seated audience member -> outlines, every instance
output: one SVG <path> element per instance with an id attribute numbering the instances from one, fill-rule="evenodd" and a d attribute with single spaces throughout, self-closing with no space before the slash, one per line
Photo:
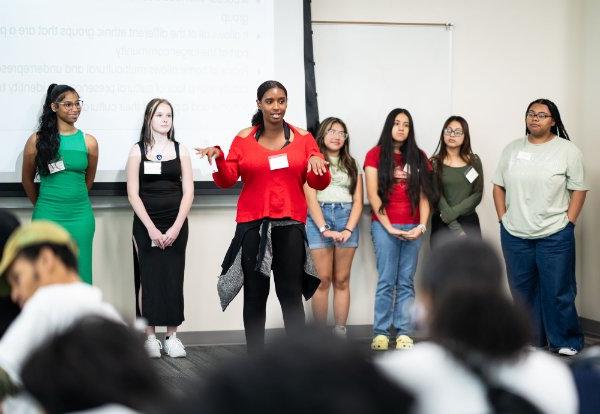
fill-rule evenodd
<path id="1" fill-rule="evenodd" d="M 0 341 L 0 401 L 4 400 L 3 409 L 6 414 L 33 411 L 31 400 L 23 393 L 10 398 L 5 397 L 17 393 L 21 383 L 20 376 L 23 363 L 32 351 L 38 347 L 45 339 L 62 331 L 82 317 L 88 315 L 98 315 L 120 321 L 120 317 L 114 308 L 103 300 L 100 290 L 81 281 L 77 272 L 77 247 L 70 235 L 60 226 L 51 222 L 39 220 L 20 227 L 10 237 L 5 246 L 0 267 L 0 279 L 6 279 L 11 289 L 11 297 L 22 309 L 20 315 L 16 318 Z"/>
<path id="2" fill-rule="evenodd" d="M 19 307 L 10 298 L 10 289 L 5 280 L 0 278 L 0 340 L 6 330 L 19 313 Z M 6 210 L 0 208 L 0 261 L 1 259 L 4 246 L 8 238 L 19 225 L 19 222 L 15 216 Z"/>
<path id="3" fill-rule="evenodd" d="M 49 339 L 33 352 L 24 365 L 21 374 L 24 388 L 40 403 L 46 413 L 51 414 L 96 409 L 107 412 L 125 412 L 130 409 L 146 413 L 160 412 L 159 405 L 167 400 L 161 381 L 152 366 L 148 364 L 142 336 L 121 323 L 97 317 L 88 317 L 81 320 L 65 331 Z"/>
<path id="4" fill-rule="evenodd" d="M 577 396 L 573 379 L 566 365 L 548 353 L 530 349 L 531 331 L 526 311 L 514 304 L 505 292 L 502 277 L 502 268 L 498 257 L 490 245 L 473 239 L 463 239 L 459 241 L 440 244 L 431 254 L 421 277 L 421 300 L 425 309 L 430 340 L 417 345 L 409 352 L 388 354 L 376 362 L 387 374 L 417 396 L 417 413 L 548 413 L 567 414 L 577 412 Z"/>
<path id="5" fill-rule="evenodd" d="M 344 341 L 327 336 L 308 333 L 305 335 L 274 341 L 264 352 L 231 360 L 206 377 L 201 390 L 188 405 L 189 410 L 180 412 L 215 414 L 321 414 L 408 413 L 414 399 L 408 393 L 381 374 L 368 357 Z"/>
<path id="6" fill-rule="evenodd" d="M 600 346 L 595 346 L 590 348 L 585 349 L 570 365 L 574 377 L 579 399 L 579 414 L 597 414 L 600 407 Z"/>

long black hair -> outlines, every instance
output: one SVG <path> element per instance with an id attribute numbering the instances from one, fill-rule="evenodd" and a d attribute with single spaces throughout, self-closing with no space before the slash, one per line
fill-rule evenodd
<path id="1" fill-rule="evenodd" d="M 166 137 L 171 141 L 175 141 L 174 120 L 174 110 L 172 104 L 168 100 L 160 98 L 155 98 L 148 102 L 145 110 L 143 122 L 140 134 L 139 142 L 144 144 L 144 146 L 147 153 L 154 144 L 154 138 L 153 138 L 151 125 L 152 119 L 157 110 L 158 106 L 163 103 L 170 106 L 172 114 L 172 123 L 171 128 Z"/>
<path id="2" fill-rule="evenodd" d="M 350 179 L 350 194 L 354 195 L 356 188 L 358 176 L 358 169 L 355 159 L 350 155 L 349 142 L 350 138 L 346 124 L 340 119 L 336 117 L 329 117 L 324 120 L 320 124 L 317 132 L 316 139 L 320 151 L 328 162 L 330 161 L 325 143 L 325 137 L 332 126 L 336 123 L 342 126 L 343 130 L 347 134 L 343 145 L 339 151 L 339 168 L 343 171 L 347 173 Z"/>
<path id="3" fill-rule="evenodd" d="M 284 85 L 277 81 L 273 80 L 269 80 L 262 83 L 257 89 L 257 100 L 260 101 L 266 92 L 271 89 L 276 88 L 283 90 L 287 99 L 287 90 Z M 251 121 L 251 125 L 254 126 L 258 125 L 259 127 L 256 133 L 257 139 L 264 131 L 264 117 L 262 112 L 259 108 L 252 117 Z"/>
<path id="4" fill-rule="evenodd" d="M 485 387 L 488 401 L 495 413 L 540 413 L 539 409 L 523 398 L 513 393 L 494 381 L 489 374 L 489 367 L 496 362 L 513 361 L 520 357 L 531 339 L 531 330 L 528 316 L 524 308 L 512 301 L 505 292 L 502 283 L 502 267 L 499 258 L 491 246 L 485 242 L 466 238 L 440 244 L 433 252 L 425 266 L 420 282 L 422 291 L 431 298 L 430 321 L 430 339 L 444 348 L 459 363 L 478 378 Z"/>
<path id="5" fill-rule="evenodd" d="M 411 213 L 418 207 L 421 191 L 425 194 L 431 204 L 435 204 L 437 197 L 432 184 L 432 179 L 427 158 L 417 145 L 413 120 L 409 111 L 401 108 L 395 108 L 387 116 L 378 143 L 380 150 L 380 157 L 378 171 L 378 194 L 382 202 L 379 212 L 383 212 L 388 203 L 392 187 L 395 183 L 394 174 L 395 163 L 394 158 L 394 142 L 392 136 L 392 130 L 396 117 L 400 114 L 405 114 L 409 121 L 409 132 L 406 140 L 402 143 L 400 150 L 405 163 L 409 166 L 408 183 L 408 192 L 411 204 Z"/>
<path id="6" fill-rule="evenodd" d="M 41 115 L 39 119 L 39 124 L 37 132 L 36 151 L 35 163 L 37 173 L 44 176 L 50 174 L 48 164 L 57 161 L 60 144 L 57 115 L 51 108 L 52 103 L 61 102 L 69 91 L 78 94 L 73 87 L 66 85 L 51 84 L 48 88 Z"/>
<path id="7" fill-rule="evenodd" d="M 527 108 L 526 114 L 534 104 L 541 104 L 546 106 L 549 110 L 553 120 L 555 121 L 555 125 L 551 127 L 551 132 L 561 138 L 568 140 L 571 140 L 565 128 L 560 115 L 559 111 L 557 107 L 553 102 L 548 99 L 543 98 L 539 98 L 530 103 Z M 526 125 L 526 135 L 530 134 L 530 132 Z"/>

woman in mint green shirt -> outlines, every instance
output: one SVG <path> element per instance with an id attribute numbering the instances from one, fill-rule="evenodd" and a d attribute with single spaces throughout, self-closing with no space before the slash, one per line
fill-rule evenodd
<path id="1" fill-rule="evenodd" d="M 329 164 L 329 169 L 332 177 L 330 185 L 322 191 L 316 191 L 305 184 L 304 188 L 309 212 L 306 225 L 308 241 L 311 252 L 321 283 L 311 300 L 313 315 L 316 322 L 323 324 L 327 321 L 329 289 L 333 284 L 333 310 L 335 322 L 334 333 L 342 338 L 346 336 L 346 323 L 349 312 L 350 299 L 349 282 L 352 262 L 359 240 L 359 222 L 362 211 L 363 195 L 362 170 L 350 154 L 348 130 L 345 123 L 339 118 L 329 117 L 322 121 L 317 132 L 316 141 Z"/>
<path id="2" fill-rule="evenodd" d="M 481 230 L 478 216 L 475 209 L 481 203 L 483 188 L 483 172 L 480 158 L 472 152 L 468 122 L 462 116 L 451 116 L 444 123 L 435 155 L 431 159 L 434 171 L 434 184 L 440 197 L 437 208 L 432 217 L 432 224 L 431 243 L 434 247 L 441 238 L 446 238 L 466 236 L 481 238 Z"/>
<path id="3" fill-rule="evenodd" d="M 514 297 L 528 305 L 534 322 L 536 346 L 545 347 L 562 355 L 570 356 L 576 354 L 583 346 L 583 338 L 575 305 L 576 288 L 575 273 L 575 249 L 574 226 L 583 205 L 588 187 L 585 182 L 582 152 L 570 141 L 555 103 L 546 99 L 538 99 L 529 104 L 525 116 L 526 136 L 509 143 L 503 151 L 493 180 L 494 186 L 493 196 L 501 228 L 501 242 L 507 269 L 509 284 Z"/>

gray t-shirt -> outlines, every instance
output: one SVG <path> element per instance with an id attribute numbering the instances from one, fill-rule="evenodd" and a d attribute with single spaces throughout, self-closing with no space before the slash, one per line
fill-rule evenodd
<path id="1" fill-rule="evenodd" d="M 582 153 L 571 141 L 557 137 L 543 144 L 531 144 L 526 136 L 511 142 L 503 151 L 492 182 L 506 189 L 506 213 L 502 218 L 503 227 L 513 236 L 529 239 L 546 237 L 563 229 L 568 224 L 567 211 L 570 200 L 569 190 L 585 191 L 589 189 L 584 180 L 584 169 Z"/>

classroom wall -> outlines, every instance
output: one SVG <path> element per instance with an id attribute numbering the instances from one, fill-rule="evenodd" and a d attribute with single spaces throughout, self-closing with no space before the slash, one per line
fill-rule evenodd
<path id="1" fill-rule="evenodd" d="M 579 283 L 580 311 L 586 317 L 600 322 L 600 259 L 598 237 L 600 230 L 600 216 L 597 211 L 600 204 L 600 193 L 599 189 L 600 175 L 600 164 L 598 160 L 600 141 L 600 131 L 595 123 L 598 118 L 596 106 L 597 100 L 600 95 L 600 28 L 597 24 L 600 20 L 600 3 L 596 0 L 584 0 L 583 5 L 583 26 L 582 47 L 583 51 L 582 80 L 582 104 L 580 108 L 581 128 L 581 147 L 586 158 L 586 173 L 593 189 L 588 194 L 585 207 L 579 227 L 578 251 L 579 259 Z"/>
<path id="2" fill-rule="evenodd" d="M 528 1 L 508 0 L 502 3 L 487 1 L 453 1 L 441 0 L 417 2 L 402 0 L 312 0 L 313 20 L 359 20 L 405 22 L 449 22 L 454 24 L 453 109 L 469 119 L 474 149 L 483 160 L 487 186 L 479 212 L 485 237 L 499 247 L 498 225 L 491 196 L 489 181 L 503 146 L 524 133 L 524 112 L 528 103 L 536 97 L 547 97 L 557 102 L 574 142 L 585 151 L 592 190 L 597 190 L 598 166 L 592 165 L 592 155 L 597 152 L 597 131 L 590 126 L 593 115 L 592 97 L 598 96 L 599 88 L 593 81 L 600 67 L 596 51 L 600 30 L 592 24 L 600 19 L 600 7 L 594 0 L 532 0 Z M 191 210 L 185 281 L 185 331 L 243 330 L 241 297 L 237 298 L 226 312 L 221 312 L 215 288 L 222 258 L 234 233 L 235 197 L 229 197 L 221 204 L 206 206 L 202 196 L 195 201 L 201 205 Z M 94 281 L 104 292 L 107 299 L 112 302 L 128 317 L 133 317 L 133 271 L 131 245 L 132 212 L 126 207 L 96 209 L 96 236 L 94 242 Z M 600 255 L 596 254 L 593 236 L 600 228 L 600 219 L 593 214 L 599 196 L 592 191 L 577 230 L 579 246 L 578 275 L 580 290 L 578 302 L 581 315 L 600 321 L 599 281 L 596 276 L 600 263 Z M 361 246 L 357 252 L 351 280 L 352 297 L 349 324 L 372 324 L 374 286 L 376 278 L 368 216 L 365 212 L 361 225 Z M 273 290 L 268 307 L 267 327 L 277 327 L 283 324 Z M 374 125 L 372 136 L 359 137 L 375 143 L 381 125 Z M 17 211 L 22 218 L 30 216 L 30 210 L 22 209 Z M 233 126 L 232 133 L 244 126 Z M 352 119 L 346 122 L 352 130 Z M 596 39 L 595 45 L 587 37 Z M 322 118 L 334 114 L 320 114 Z"/>

